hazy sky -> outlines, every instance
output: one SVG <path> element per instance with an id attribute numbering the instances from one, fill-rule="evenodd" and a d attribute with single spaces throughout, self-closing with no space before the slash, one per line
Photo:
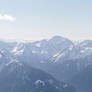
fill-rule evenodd
<path id="1" fill-rule="evenodd" d="M 37 40 L 54 36 L 55 35 L 59 35 L 70 38 L 71 39 L 79 40 L 80 39 L 92 39 L 92 0 L 0 0 L 0 38 L 3 39 L 18 39 L 33 40 Z"/>

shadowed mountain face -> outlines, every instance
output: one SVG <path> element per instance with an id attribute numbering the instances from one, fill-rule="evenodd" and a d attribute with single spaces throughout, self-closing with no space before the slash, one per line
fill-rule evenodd
<path id="1" fill-rule="evenodd" d="M 73 77 L 70 82 L 71 83 L 76 87 L 78 92 L 92 92 L 92 66 L 89 66 L 82 71 Z"/>
<path id="2" fill-rule="evenodd" d="M 0 41 L 0 71 L 2 71 L 3 70 L 4 72 L 9 69 L 9 71 L 13 69 L 11 67 L 9 67 L 5 70 L 2 69 L 7 66 L 11 66 L 11 64 L 15 62 L 15 63 L 19 63 L 21 65 L 20 63 L 23 62 L 29 66 L 29 67 L 33 67 L 44 71 L 55 77 L 56 79 L 60 81 L 65 81 L 70 83 L 68 84 L 72 84 L 72 81 L 71 81 L 76 75 L 80 75 L 83 71 L 89 67 L 89 65 L 92 65 L 92 42 L 91 40 L 87 40 L 80 42 L 75 43 L 70 40 L 67 40 L 69 39 L 58 36 L 56 36 L 48 40 L 44 40 L 32 42 L 24 42 L 26 41 L 20 42 L 8 42 Z M 13 75 L 17 78 L 17 73 L 20 74 L 21 74 L 20 72 L 18 73 L 17 67 L 16 69 L 15 67 L 14 72 L 10 72 L 8 76 Z M 24 70 L 25 70 L 24 66 L 22 66 L 21 69 L 18 66 L 19 70 Z M 80 91 L 79 87 L 76 86 L 77 85 L 75 81 L 75 83 L 73 83 Z M 80 90 L 84 92 L 85 89 Z M 18 78 L 22 81 L 19 77 Z M 19 82 L 21 83 L 20 80 Z M 30 89 L 33 90 L 35 89 Z M 20 71 L 22 72 L 24 71 Z M 8 81 L 7 79 L 6 81 Z M 58 92 L 57 90 L 56 92 Z M 76 81 L 76 78 L 75 79 Z M 16 86 L 16 83 L 15 84 Z"/>
<path id="3" fill-rule="evenodd" d="M 36 69 L 35 69 L 31 67 L 26 64 L 18 62 L 11 62 L 13 63 L 8 63 L 7 65 L 7 62 L 1 71 L 0 74 L 0 91 L 3 92 L 75 92 L 75 89 L 71 86 L 69 86 L 69 85 L 65 83 L 61 83 L 59 82 L 51 76 L 48 74 L 40 70 Z"/>

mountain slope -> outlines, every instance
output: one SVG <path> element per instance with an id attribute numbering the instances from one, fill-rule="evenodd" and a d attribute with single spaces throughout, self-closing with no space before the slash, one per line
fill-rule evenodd
<path id="1" fill-rule="evenodd" d="M 89 66 L 82 71 L 73 77 L 70 82 L 76 87 L 78 92 L 92 92 L 92 66 Z"/>
<path id="2" fill-rule="evenodd" d="M 71 86 L 70 86 L 67 84 L 58 82 L 58 81 L 53 78 L 53 77 L 46 73 L 40 70 L 32 68 L 33 67 L 30 67 L 26 64 L 18 62 L 15 62 L 11 63 L 5 66 L 4 67 L 0 73 L 0 91 L 3 92 L 52 92 L 50 91 L 55 92 L 75 92 L 75 89 Z"/>

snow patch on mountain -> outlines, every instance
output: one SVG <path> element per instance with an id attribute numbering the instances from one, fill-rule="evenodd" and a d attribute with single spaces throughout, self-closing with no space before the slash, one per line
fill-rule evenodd
<path id="1" fill-rule="evenodd" d="M 55 58 L 54 62 L 56 62 L 60 60 L 60 58 L 65 56 L 65 55 L 64 51 L 63 53 L 61 53 Z"/>
<path id="2" fill-rule="evenodd" d="M 2 55 L 0 53 L 0 58 L 2 58 Z"/>
<path id="3" fill-rule="evenodd" d="M 68 86 L 68 84 L 64 84 L 63 87 L 63 88 L 67 88 Z"/>
<path id="4" fill-rule="evenodd" d="M 24 44 L 20 43 L 18 43 L 17 46 L 16 45 L 12 51 L 14 54 L 14 55 L 18 55 L 23 54 L 24 50 Z"/>
<path id="5" fill-rule="evenodd" d="M 32 51 L 33 54 L 37 53 L 37 51 L 33 50 Z"/>
<path id="6" fill-rule="evenodd" d="M 36 86 L 40 85 L 45 86 L 45 82 L 41 80 L 37 80 L 36 82 L 35 80 L 35 84 Z"/>
<path id="7" fill-rule="evenodd" d="M 69 48 L 70 52 L 71 50 L 72 52 L 73 46 L 72 44 Z"/>
<path id="8" fill-rule="evenodd" d="M 41 47 L 41 43 L 40 42 L 35 44 L 37 47 Z"/>
<path id="9" fill-rule="evenodd" d="M 41 54 L 48 54 L 48 51 L 43 50 L 42 49 Z"/>

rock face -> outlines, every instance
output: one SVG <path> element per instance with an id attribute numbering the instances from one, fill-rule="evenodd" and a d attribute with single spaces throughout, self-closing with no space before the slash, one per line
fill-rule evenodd
<path id="1" fill-rule="evenodd" d="M 7 65 L 6 64 L 0 72 L 0 91 L 3 92 L 75 92 L 75 89 L 71 86 L 67 84 L 58 82 L 58 81 L 48 74 L 40 70 L 36 69 L 35 69 L 31 67 L 26 64 L 17 62 L 12 62 L 14 63 L 11 63 Z"/>

